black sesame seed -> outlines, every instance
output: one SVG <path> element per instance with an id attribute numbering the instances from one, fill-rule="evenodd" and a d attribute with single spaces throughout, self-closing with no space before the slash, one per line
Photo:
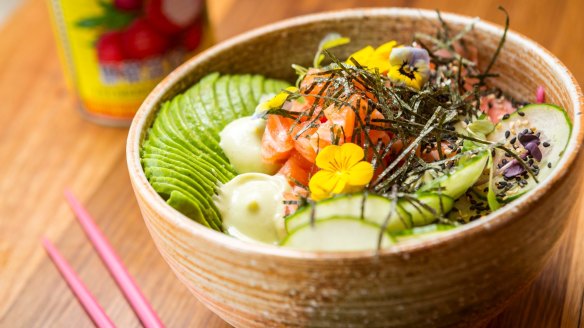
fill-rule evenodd
<path id="1" fill-rule="evenodd" d="M 547 148 L 548 146 L 549 148 L 550 144 L 549 142 L 543 142 L 543 144 L 542 145 Z"/>
<path id="2" fill-rule="evenodd" d="M 550 168 L 552 167 L 552 163 L 550 162 L 549 161 L 547 165 L 549 169 Z"/>
<path id="3" fill-rule="evenodd" d="M 524 129 L 522 132 L 522 134 L 528 134 L 529 132 L 529 130 L 528 129 Z"/>
<path id="4" fill-rule="evenodd" d="M 508 130 L 506 131 L 505 132 L 505 137 L 506 139 L 509 138 L 510 134 L 510 131 Z"/>
<path id="5" fill-rule="evenodd" d="M 504 165 L 508 163 L 507 159 L 502 159 L 502 162 L 500 162 Z"/>
<path id="6" fill-rule="evenodd" d="M 518 115 L 523 116 L 521 117 L 525 116 L 525 113 L 520 111 L 518 111 Z"/>
<path id="7" fill-rule="evenodd" d="M 541 136 L 541 132 L 537 132 L 536 135 L 538 138 Z"/>
<path id="8" fill-rule="evenodd" d="M 502 118 L 502 120 L 506 120 L 511 116 L 508 114 L 504 114 Z"/>
<path id="9" fill-rule="evenodd" d="M 515 137 L 513 137 L 510 141 L 511 144 L 514 144 L 516 142 L 517 138 Z"/>

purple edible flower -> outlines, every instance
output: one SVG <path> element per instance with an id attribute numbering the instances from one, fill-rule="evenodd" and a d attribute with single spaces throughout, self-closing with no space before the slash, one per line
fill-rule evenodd
<path id="1" fill-rule="evenodd" d="M 533 143 L 529 143 L 523 147 L 527 150 L 533 158 L 539 162 L 541 161 L 542 157 L 542 153 L 537 144 L 538 143 L 531 142 Z"/>
<path id="2" fill-rule="evenodd" d="M 542 158 L 542 153 L 538 146 L 540 144 L 540 140 L 539 137 L 533 134 L 519 134 L 518 139 L 519 141 L 532 157 L 539 162 Z"/>
<path id="3" fill-rule="evenodd" d="M 513 159 L 507 169 L 505 169 L 504 173 L 503 173 L 505 177 L 510 178 L 512 178 L 520 175 L 524 173 L 525 171 L 524 167 L 515 159 Z"/>

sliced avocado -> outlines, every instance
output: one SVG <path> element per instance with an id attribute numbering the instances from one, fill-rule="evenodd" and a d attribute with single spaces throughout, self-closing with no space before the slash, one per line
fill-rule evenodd
<path id="1" fill-rule="evenodd" d="M 144 169 L 148 177 L 149 181 L 156 181 L 155 178 L 163 178 L 167 176 L 173 177 L 184 181 L 194 188 L 198 193 L 203 196 L 200 200 L 201 205 L 212 202 L 212 197 L 206 197 L 206 195 L 213 195 L 216 193 L 215 186 L 199 182 L 191 175 L 181 170 L 176 170 L 176 166 L 171 168 L 152 165 L 150 165 Z M 215 211 L 215 215 L 218 216 L 220 215 L 216 208 L 212 210 Z M 182 190 L 182 188 L 176 188 L 178 189 Z"/>
<path id="2" fill-rule="evenodd" d="M 286 237 L 281 244 L 287 247 L 303 250 L 316 251 L 348 251 L 376 249 L 381 227 L 368 221 L 344 217 L 337 218 L 331 218 L 317 221 L 313 227 L 310 223 L 300 226 Z M 392 244 L 391 237 L 386 232 L 382 236 L 381 247 L 386 247 Z"/>
<path id="3" fill-rule="evenodd" d="M 197 168 L 199 163 L 204 164 L 213 175 L 222 182 L 230 180 L 235 174 L 231 171 L 226 169 L 220 165 L 218 165 L 214 162 L 201 157 L 201 155 L 190 152 L 182 147 L 178 146 L 167 139 L 162 138 L 157 136 L 162 132 L 152 130 L 153 140 L 143 147 L 147 150 L 151 147 L 158 148 L 152 150 L 159 154 L 165 155 L 165 153 L 174 153 L 180 156 L 184 160 L 193 164 Z M 162 153 L 162 151 L 166 152 Z"/>
<path id="4" fill-rule="evenodd" d="M 176 96 L 172 99 L 179 99 L 183 98 L 185 100 L 181 101 L 186 105 L 181 105 L 181 109 L 188 120 L 199 125 L 201 131 L 206 131 L 205 133 L 210 135 L 212 139 L 219 140 L 218 132 L 213 129 L 208 129 L 208 127 L 213 127 L 214 123 L 208 115 L 199 95 L 200 85 L 196 84 L 184 93 Z"/>
<path id="5" fill-rule="evenodd" d="M 205 216 L 206 221 L 210 224 L 218 227 L 217 223 L 220 222 L 218 211 L 211 200 L 207 200 L 205 195 L 200 193 L 195 189 L 177 176 L 176 174 L 164 176 L 152 176 L 150 179 L 150 183 L 154 186 L 162 186 L 171 187 L 175 190 L 181 191 L 186 196 L 190 197 L 193 201 L 197 201 L 201 210 Z"/>
<path id="6" fill-rule="evenodd" d="M 213 128 L 219 131 L 221 130 L 222 125 L 226 120 L 223 115 L 223 111 L 218 105 L 216 101 L 215 90 L 215 84 L 219 77 L 219 73 L 213 73 L 206 76 L 199 82 L 200 86 L 199 92 L 200 100 L 201 101 L 213 123 Z"/>
<path id="7" fill-rule="evenodd" d="M 169 205 L 185 215 L 186 216 L 207 227 L 211 228 L 210 224 L 206 220 L 204 215 L 199 207 L 198 202 L 194 201 L 180 191 L 175 189 L 171 187 L 169 191 L 170 194 L 167 197 L 167 202 Z M 158 189 L 164 190 L 168 189 L 163 187 Z"/>
<path id="8" fill-rule="evenodd" d="M 182 208 L 188 210 L 189 214 L 189 217 L 197 222 L 206 226 L 220 231 L 216 225 L 212 224 L 213 220 L 208 220 L 206 214 L 201 209 L 201 204 L 191 196 L 178 189 L 174 185 L 163 182 L 152 181 L 151 184 L 155 189 L 169 204 L 174 203 L 174 207 L 180 204 L 176 204 L 180 201 Z"/>
<path id="9" fill-rule="evenodd" d="M 214 193 L 216 190 L 216 182 L 217 178 L 208 172 L 208 168 L 202 166 L 194 167 L 185 163 L 183 159 L 178 160 L 166 156 L 162 156 L 158 154 L 146 154 L 142 157 L 141 162 L 144 168 L 155 167 L 162 167 L 177 171 L 188 176 L 194 180 L 209 193 Z"/>
<path id="10" fill-rule="evenodd" d="M 183 180 L 199 192 L 205 195 L 208 194 L 215 194 L 215 187 L 202 182 L 201 176 L 198 176 L 193 172 L 174 165 L 170 165 L 166 162 L 162 163 L 155 161 L 149 160 L 148 165 L 145 165 L 145 173 L 148 178 L 161 177 L 172 177 Z M 144 160 L 145 164 L 146 160 Z"/>
<path id="11" fill-rule="evenodd" d="M 216 101 L 218 108 L 222 111 L 226 122 L 231 122 L 239 117 L 233 106 L 231 102 L 231 98 L 229 92 L 229 82 L 232 77 L 229 75 L 223 75 L 216 81 L 215 86 L 215 93 Z"/>
<path id="12" fill-rule="evenodd" d="M 212 155 L 217 159 L 228 161 L 223 151 L 215 140 L 206 138 L 204 134 L 199 133 L 196 130 L 192 129 L 182 116 L 181 111 L 177 104 L 172 104 L 171 107 L 173 109 L 168 116 L 168 123 L 172 125 L 172 127 L 177 134 L 182 137 L 185 142 L 200 150 L 208 153 Z"/>
<path id="13" fill-rule="evenodd" d="M 238 84 L 239 96 L 243 105 L 241 115 L 246 116 L 251 115 L 255 110 L 256 105 L 257 107 L 257 102 L 252 92 L 251 83 L 252 78 L 251 75 L 241 75 L 239 79 L 241 80 Z"/>
<path id="14" fill-rule="evenodd" d="M 290 85 L 289 84 L 276 80 L 266 79 L 264 82 L 263 91 L 264 89 L 264 94 L 277 94 L 288 87 Z"/>
<path id="15" fill-rule="evenodd" d="M 158 157 L 167 158 L 170 160 L 179 161 L 187 165 L 193 170 L 197 171 L 201 174 L 208 176 L 209 181 L 220 181 L 220 177 L 215 169 L 206 163 L 194 161 L 193 162 L 192 158 L 183 156 L 178 150 L 167 147 L 165 148 L 160 148 L 156 145 L 150 143 L 143 146 L 146 153 L 143 157 L 144 158 Z"/>
<path id="16" fill-rule="evenodd" d="M 149 167 L 145 169 L 150 177 L 150 181 L 159 181 L 168 183 L 173 185 L 179 189 L 199 200 L 217 215 L 218 211 L 214 203 L 205 197 L 209 192 L 190 177 L 172 169 L 157 167 Z M 211 194 L 213 194 L 214 190 L 210 190 Z M 176 182 L 180 181 L 180 183 Z"/>
<path id="17" fill-rule="evenodd" d="M 218 183 L 225 183 L 237 175 L 219 145 L 219 133 L 224 126 L 232 120 L 253 112 L 265 87 L 265 79 L 261 76 L 224 76 L 214 73 L 207 76 L 183 93 L 162 104 L 155 121 L 149 131 L 141 149 L 141 160 L 146 176 L 155 190 L 173 207 L 200 223 L 217 230 L 222 230 L 220 214 L 213 201 Z M 285 82 L 277 81 L 272 85 L 285 86 Z"/>
<path id="18" fill-rule="evenodd" d="M 228 82 L 227 89 L 230 96 L 230 102 L 234 111 L 237 116 L 237 118 L 245 116 L 245 104 L 240 96 L 239 85 L 241 82 L 241 75 L 231 75 Z"/>
<path id="19" fill-rule="evenodd" d="M 223 177 L 222 181 L 226 179 L 228 180 L 234 177 L 236 173 L 233 169 L 230 164 L 223 160 L 217 160 L 211 157 L 211 155 L 203 152 L 193 147 L 189 147 L 184 141 L 179 139 L 169 128 L 167 124 L 159 124 L 154 126 L 151 131 L 152 136 L 157 136 L 157 138 L 152 141 L 157 141 L 159 145 L 163 145 L 179 151 L 186 157 L 190 157 L 196 160 L 205 162 L 215 169 L 219 175 Z"/>
<path id="20" fill-rule="evenodd" d="M 264 93 L 278 93 L 283 89 L 287 87 L 287 85 L 284 86 L 277 82 L 279 82 L 280 81 L 268 79 L 264 81 Z"/>
<path id="21" fill-rule="evenodd" d="M 192 134 L 196 135 L 201 140 L 211 149 L 220 149 L 219 143 L 220 139 L 219 135 L 215 133 L 215 129 L 209 129 L 210 124 L 206 125 L 201 124 L 196 113 L 198 109 L 202 107 L 201 101 L 192 102 L 188 97 L 184 97 L 176 97 L 172 100 L 177 100 L 178 114 L 184 127 L 184 130 L 192 131 Z"/>
<path id="22" fill-rule="evenodd" d="M 436 189 L 441 189 L 443 194 L 453 199 L 457 199 L 465 193 L 470 187 L 474 185 L 483 172 L 489 157 L 487 151 L 483 151 L 469 158 L 462 158 L 457 166 L 450 173 L 433 180 L 428 184 L 421 187 L 419 192 L 430 192 Z"/>
<path id="23" fill-rule="evenodd" d="M 265 78 L 263 76 L 259 75 L 253 75 L 251 78 L 251 83 L 250 85 L 252 94 L 256 104 L 264 93 L 263 82 Z"/>
<path id="24" fill-rule="evenodd" d="M 166 127 L 174 133 L 178 142 L 184 145 L 194 153 L 203 153 L 222 165 L 229 167 L 231 166 L 228 162 L 227 158 L 219 146 L 220 145 L 212 146 L 216 143 L 210 142 L 206 142 L 200 138 L 200 136 L 185 126 L 185 122 L 181 118 L 180 113 L 180 109 L 174 102 L 170 107 L 168 112 L 162 120 L 166 123 Z"/>

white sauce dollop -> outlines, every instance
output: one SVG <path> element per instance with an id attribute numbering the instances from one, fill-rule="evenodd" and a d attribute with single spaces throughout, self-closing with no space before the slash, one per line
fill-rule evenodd
<path id="1" fill-rule="evenodd" d="M 260 172 L 258 173 L 275 174 L 280 166 L 266 163 L 262 160 L 261 151 L 261 142 L 266 123 L 264 119 L 247 116 L 235 120 L 226 125 L 220 133 L 220 145 L 230 162 L 237 171 L 239 173 Z"/>
<path id="2" fill-rule="evenodd" d="M 241 240 L 276 244 L 285 236 L 284 215 L 283 193 L 290 190 L 290 186 L 284 177 L 279 175 L 274 176 L 258 173 L 245 173 L 239 175 L 220 187 L 218 195 L 214 200 L 221 214 L 225 231 L 229 234 Z"/>

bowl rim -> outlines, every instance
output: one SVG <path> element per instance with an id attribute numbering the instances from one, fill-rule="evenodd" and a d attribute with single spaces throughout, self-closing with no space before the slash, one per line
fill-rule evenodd
<path id="1" fill-rule="evenodd" d="M 186 76 L 200 63 L 235 45 L 262 35 L 321 21 L 342 20 L 343 18 L 386 17 L 435 18 L 435 11 L 420 9 L 387 7 L 385 8 L 359 8 L 325 12 L 294 17 L 257 28 L 228 39 L 217 44 L 185 62 L 161 81 L 147 97 L 140 107 L 133 120 L 128 135 L 126 151 L 128 169 L 135 193 L 140 195 L 156 212 L 177 227 L 187 231 L 195 237 L 204 239 L 224 248 L 243 253 L 299 259 L 331 260 L 346 259 L 361 259 L 425 251 L 442 244 L 468 239 L 486 230 L 500 229 L 526 211 L 538 201 L 557 183 L 565 177 L 578 155 L 584 136 L 584 115 L 580 115 L 584 97 L 576 80 L 562 62 L 542 46 L 525 36 L 510 29 L 507 35 L 507 42 L 512 41 L 536 54 L 551 67 L 554 72 L 559 74 L 569 93 L 569 98 L 575 105 L 572 122 L 572 133 L 567 147 L 553 174 L 541 181 L 537 187 L 513 202 L 514 206 L 506 206 L 485 217 L 429 239 L 406 244 L 398 244 L 376 251 L 367 250 L 326 252 L 297 250 L 271 245 L 243 241 L 206 227 L 190 219 L 170 206 L 160 197 L 149 183 L 146 177 L 140 161 L 140 144 L 151 112 L 158 110 L 157 104 L 165 93 Z M 483 21 L 477 21 L 474 29 L 488 33 L 502 35 L 504 29 L 499 25 Z M 476 19 L 468 16 L 444 12 L 440 12 L 446 23 L 467 24 Z"/>

